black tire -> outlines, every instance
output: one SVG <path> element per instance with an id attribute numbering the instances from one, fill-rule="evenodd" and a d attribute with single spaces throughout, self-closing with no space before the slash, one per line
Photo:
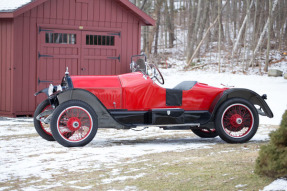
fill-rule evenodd
<path id="1" fill-rule="evenodd" d="M 254 136 L 257 131 L 259 123 L 259 118 L 258 113 L 256 109 L 253 104 L 246 100 L 241 98 L 233 98 L 228 100 L 221 105 L 217 112 L 215 120 L 215 126 L 220 138 L 229 143 L 244 143 L 250 140 Z"/>
<path id="2" fill-rule="evenodd" d="M 94 110 L 86 103 L 82 101 L 76 100 L 71 100 L 59 105 L 55 110 L 51 122 L 51 128 L 52 134 L 56 141 L 62 145 L 66 147 L 79 147 L 84 146 L 91 142 L 95 136 L 97 132 L 98 126 L 98 121 L 97 116 Z"/>
<path id="3" fill-rule="evenodd" d="M 44 139 L 48 141 L 55 141 L 55 140 L 52 135 L 51 131 L 50 126 L 49 124 L 46 124 L 36 119 L 37 116 L 44 111 L 48 109 L 53 109 L 48 107 L 50 106 L 51 107 L 50 103 L 48 99 L 46 99 L 38 105 L 34 113 L 34 125 L 35 129 L 40 136 Z"/>
<path id="4" fill-rule="evenodd" d="M 215 129 L 208 130 L 206 129 L 192 129 L 192 132 L 198 136 L 202 138 L 214 138 L 218 136 L 218 134 Z"/>

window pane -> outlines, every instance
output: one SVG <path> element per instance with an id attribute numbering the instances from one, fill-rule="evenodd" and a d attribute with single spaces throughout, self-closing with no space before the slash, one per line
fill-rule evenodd
<path id="1" fill-rule="evenodd" d="M 76 34 L 71 34 L 71 40 L 70 44 L 76 44 Z"/>
<path id="2" fill-rule="evenodd" d="M 97 39 L 98 41 L 98 36 L 96 35 L 94 35 L 94 45 L 98 45 Z"/>
<path id="3" fill-rule="evenodd" d="M 106 36 L 102 36 L 102 45 L 106 45 Z"/>
<path id="4" fill-rule="evenodd" d="M 59 33 L 46 33 L 45 36 L 45 41 L 46 43 L 63 44 L 76 44 L 76 34 Z"/>
<path id="5" fill-rule="evenodd" d="M 111 39 L 111 45 L 114 46 L 115 44 L 114 40 L 114 36 L 112 36 Z"/>
<path id="6" fill-rule="evenodd" d="M 63 42 L 63 34 L 60 33 L 59 36 L 59 43 L 62 44 Z"/>
<path id="7" fill-rule="evenodd" d="M 46 33 L 45 36 L 45 42 L 48 43 L 49 43 L 49 33 Z"/>
<path id="8" fill-rule="evenodd" d="M 114 46 L 115 41 L 115 37 L 114 36 L 110 36 L 96 35 L 86 35 L 86 45 L 98 45 L 102 46 L 100 45 L 109 46 Z"/>
<path id="9" fill-rule="evenodd" d="M 102 45 L 102 41 L 101 36 L 98 36 L 98 45 Z"/>
<path id="10" fill-rule="evenodd" d="M 90 35 L 90 45 L 91 45 L 95 44 L 93 43 L 94 41 L 94 36 L 92 35 Z"/>
<path id="11" fill-rule="evenodd" d="M 66 44 L 68 44 L 67 36 L 69 36 L 67 34 L 63 34 L 63 42 L 61 43 Z"/>
<path id="12" fill-rule="evenodd" d="M 112 44 L 110 44 L 111 38 L 111 36 L 107 36 L 106 46 L 107 44 L 108 46 Z"/>
<path id="13" fill-rule="evenodd" d="M 90 40 L 89 39 L 90 36 L 88 35 L 86 35 L 86 45 L 89 45 Z"/>

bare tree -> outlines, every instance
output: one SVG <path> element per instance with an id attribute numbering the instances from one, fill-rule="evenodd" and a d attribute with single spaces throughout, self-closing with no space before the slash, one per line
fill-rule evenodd
<path id="1" fill-rule="evenodd" d="M 257 51 L 258 53 L 259 47 L 260 47 L 264 36 L 267 30 L 268 25 L 270 21 L 270 16 L 271 18 L 272 14 L 274 11 L 278 2 L 278 0 L 274 0 L 273 5 L 271 12 L 271 13 L 268 18 L 262 32 L 261 33 L 261 34 L 256 47 L 253 52 L 254 55 L 256 55 Z M 252 65 L 253 61 L 254 62 L 253 58 L 254 60 L 253 56 L 249 64 L 250 65 Z"/>
<path id="2" fill-rule="evenodd" d="M 272 0 L 269 0 L 269 16 L 268 20 L 269 18 L 268 29 L 267 42 L 267 46 L 266 55 L 265 64 L 264 71 L 267 72 L 268 70 L 269 59 L 270 45 L 271 28 L 272 22 Z"/>

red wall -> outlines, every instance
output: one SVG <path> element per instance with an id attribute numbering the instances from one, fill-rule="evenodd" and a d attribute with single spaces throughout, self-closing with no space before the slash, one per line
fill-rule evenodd
<path id="1" fill-rule="evenodd" d="M 1 19 L 0 22 L 0 76 L 0 111 L 2 115 L 10 115 L 10 114 L 12 110 L 12 100 L 11 95 L 12 91 L 11 87 L 12 85 L 12 81 L 13 59 L 13 20 L 11 19 Z"/>
<path id="2" fill-rule="evenodd" d="M 4 37 L 6 42 L 1 41 L 1 46 L 6 47 L 9 40 L 10 43 L 10 55 L 5 57 L 1 58 L 1 67 L 8 67 L 2 64 L 3 62 L 12 63 L 13 59 L 15 68 L 14 73 L 14 78 L 11 83 L 13 84 L 14 99 L 12 103 L 13 107 L 12 111 L 13 115 L 32 115 L 36 106 L 36 100 L 33 94 L 37 91 L 37 43 L 38 27 L 42 27 L 64 29 L 79 29 L 79 26 L 84 26 L 83 30 L 96 31 L 121 31 L 121 64 L 116 73 L 124 73 L 129 72 L 129 64 L 131 56 L 140 52 L 140 22 L 138 18 L 124 8 L 120 6 L 113 0 L 50 0 L 15 18 L 13 28 L 12 23 L 2 22 L 4 27 L 1 27 L 0 36 Z M 2 93 L 2 87 L 7 90 L 7 80 L 10 76 L 1 68 L 1 72 L 6 74 L 6 81 L 1 83 L 1 105 L 0 114 L 3 114 L 3 111 L 9 111 L 10 104 L 3 100 L 9 100 L 12 94 L 6 93 Z M 6 54 L 7 48 L 1 50 L 1 55 Z M 10 31 L 16 31 L 12 33 L 4 31 Z M 14 50 L 14 58 L 12 53 Z"/>

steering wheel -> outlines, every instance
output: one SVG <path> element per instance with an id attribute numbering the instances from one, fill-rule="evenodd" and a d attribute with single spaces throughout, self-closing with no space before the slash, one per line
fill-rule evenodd
<path id="1" fill-rule="evenodd" d="M 164 83 L 165 82 L 163 77 L 162 74 L 158 68 L 159 67 L 156 67 L 153 63 L 152 65 L 154 72 L 152 73 L 154 73 L 152 78 L 155 78 L 159 83 L 163 85 Z"/>

